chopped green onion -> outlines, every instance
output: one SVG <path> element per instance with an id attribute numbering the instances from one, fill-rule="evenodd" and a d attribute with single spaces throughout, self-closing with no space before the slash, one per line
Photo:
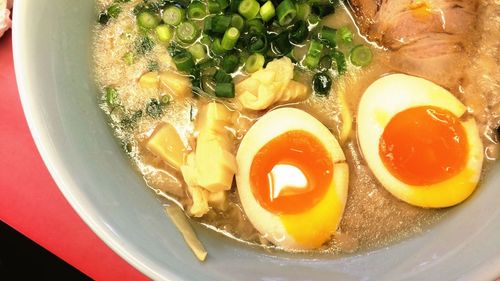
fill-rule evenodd
<path id="1" fill-rule="evenodd" d="M 206 46 L 206 47 L 210 47 L 211 43 L 212 45 L 212 39 L 211 41 L 210 36 L 206 35 L 203 35 L 200 40 L 200 43 Z"/>
<path id="2" fill-rule="evenodd" d="M 328 96 L 331 88 L 332 83 L 332 79 L 331 78 L 328 74 L 323 72 L 324 73 L 318 73 L 314 75 L 313 80 L 313 88 L 315 92 L 316 95 L 323 96 Z"/>
<path id="3" fill-rule="evenodd" d="M 125 54 L 123 58 L 125 62 L 127 65 L 131 65 L 133 64 L 135 59 L 134 57 L 134 53 L 133 52 L 129 52 Z"/>
<path id="4" fill-rule="evenodd" d="M 255 53 L 257 54 L 253 54 L 248 57 L 245 64 L 245 68 L 246 72 L 251 73 L 253 73 L 263 68 L 265 61 L 265 59 L 263 55 L 261 54 Z"/>
<path id="5" fill-rule="evenodd" d="M 229 1 L 227 0 L 216 0 L 219 5 L 221 9 L 221 10 L 225 10 L 229 5 Z"/>
<path id="6" fill-rule="evenodd" d="M 222 63 L 222 68 L 225 72 L 229 73 L 233 73 L 237 69 L 239 62 L 239 61 L 238 57 L 234 54 L 230 54 L 230 55 L 224 57 Z"/>
<path id="7" fill-rule="evenodd" d="M 105 88 L 106 98 L 106 102 L 107 102 L 109 106 L 114 106 L 117 104 L 118 92 L 115 88 L 111 87 L 107 87 Z"/>
<path id="8" fill-rule="evenodd" d="M 253 19 L 246 22 L 246 28 L 249 33 L 264 33 L 265 31 L 265 27 L 264 22 L 260 19 L 256 19 L 258 18 L 254 19 Z"/>
<path id="9" fill-rule="evenodd" d="M 281 56 L 287 55 L 293 48 L 293 46 L 290 42 L 289 37 L 289 32 L 282 32 L 276 37 L 272 43 L 272 48 L 274 52 Z"/>
<path id="10" fill-rule="evenodd" d="M 169 95 L 163 95 L 162 97 L 161 95 L 160 102 L 162 105 L 166 105 L 170 104 L 171 98 Z"/>
<path id="11" fill-rule="evenodd" d="M 215 87 L 215 94 L 217 97 L 226 98 L 234 98 L 235 95 L 234 90 L 234 85 L 231 81 L 231 83 L 217 83 Z"/>
<path id="12" fill-rule="evenodd" d="M 260 8 L 260 7 L 259 3 L 255 0 L 244 0 L 239 4 L 238 11 L 243 17 L 244 17 L 249 20 L 255 18 L 259 12 Z"/>
<path id="13" fill-rule="evenodd" d="M 309 17 L 311 13 L 311 8 L 308 4 L 304 3 L 297 5 L 297 13 L 296 18 L 303 21 L 306 21 Z"/>
<path id="14" fill-rule="evenodd" d="M 113 4 L 109 6 L 107 10 L 107 14 L 112 18 L 117 18 L 121 12 L 122 11 L 120 6 L 117 4 Z"/>
<path id="15" fill-rule="evenodd" d="M 275 15 L 275 8 L 272 2 L 272 1 L 269 0 L 261 7 L 259 13 L 263 21 L 266 22 L 273 18 Z"/>
<path id="16" fill-rule="evenodd" d="M 209 3 L 207 4 L 209 13 L 213 14 L 217 14 L 223 11 L 220 5 L 217 1 L 211 1 L 213 0 L 207 2 Z"/>
<path id="17" fill-rule="evenodd" d="M 331 28 L 326 26 L 322 26 L 319 35 L 320 39 L 331 47 L 335 47 L 336 45 L 336 29 Z"/>
<path id="18" fill-rule="evenodd" d="M 173 60 L 176 65 L 177 69 L 180 71 L 188 72 L 194 67 L 195 63 L 193 57 L 190 52 L 186 52 L 185 51 L 178 54 L 173 57 Z"/>
<path id="19" fill-rule="evenodd" d="M 147 53 L 153 49 L 155 45 L 155 43 L 152 39 L 147 36 L 143 36 L 145 37 L 139 37 L 139 39 L 135 42 L 136 52 L 141 55 L 143 55 Z"/>
<path id="20" fill-rule="evenodd" d="M 201 19 L 206 16 L 206 8 L 205 4 L 199 1 L 194 1 L 190 3 L 187 10 L 188 17 L 191 19 Z"/>
<path id="21" fill-rule="evenodd" d="M 307 22 L 310 24 L 308 25 L 312 25 L 314 26 L 318 24 L 321 20 L 321 18 L 319 16 L 312 14 L 308 17 Z"/>
<path id="22" fill-rule="evenodd" d="M 164 24 L 160 25 L 158 25 L 155 30 L 158 40 L 162 42 L 169 42 L 172 38 L 174 34 L 172 27 L 168 25 Z"/>
<path id="23" fill-rule="evenodd" d="M 232 78 L 231 75 L 227 74 L 224 70 L 217 70 L 214 75 L 213 77 L 217 84 L 218 83 L 227 83 L 232 82 Z"/>
<path id="24" fill-rule="evenodd" d="M 233 13 L 238 13 L 239 7 L 240 3 L 241 5 L 242 0 L 231 0 L 230 3 L 230 11 Z"/>
<path id="25" fill-rule="evenodd" d="M 283 0 L 278 6 L 276 10 L 277 15 L 278 19 L 278 23 L 282 26 L 285 26 L 289 24 L 295 19 L 297 12 L 295 4 L 290 0 Z"/>
<path id="26" fill-rule="evenodd" d="M 213 76 L 207 75 L 203 75 L 201 78 L 201 87 L 204 92 L 210 94 L 214 94 L 215 88 L 215 82 L 212 77 Z"/>
<path id="27" fill-rule="evenodd" d="M 334 12 L 335 10 L 334 6 L 332 4 L 328 3 L 326 4 L 313 5 L 311 8 L 312 12 L 322 18 Z"/>
<path id="28" fill-rule="evenodd" d="M 239 30 L 237 28 L 233 27 L 230 27 L 225 33 L 223 37 L 221 42 L 221 46 L 226 50 L 230 50 L 234 48 L 235 45 L 239 38 L 240 34 Z"/>
<path id="29" fill-rule="evenodd" d="M 221 15 L 217 15 L 207 19 L 209 19 L 209 26 L 207 31 L 207 21 L 205 21 L 205 32 L 209 34 L 224 34 L 226 30 L 230 27 L 231 21 L 231 17 L 229 16 Z"/>
<path id="30" fill-rule="evenodd" d="M 250 52 L 255 53 L 259 53 L 263 54 L 267 52 L 268 48 L 268 43 L 266 35 L 265 35 L 261 33 L 254 33 L 248 35 L 246 44 L 245 44 Z"/>
<path id="31" fill-rule="evenodd" d="M 185 49 L 181 47 L 180 47 L 176 41 L 171 41 L 170 44 L 168 44 L 167 50 L 170 56 L 172 57 L 180 53 L 185 52 Z"/>
<path id="32" fill-rule="evenodd" d="M 227 50 L 224 49 L 221 44 L 221 40 L 218 38 L 214 38 L 214 39 L 211 46 L 211 50 L 212 50 L 214 54 L 219 55 L 220 55 L 224 54 Z"/>
<path id="33" fill-rule="evenodd" d="M 193 93 L 194 93 L 193 97 L 196 98 L 197 98 L 196 92 L 197 94 L 197 89 L 201 89 L 202 85 L 202 82 L 201 77 L 202 73 L 200 67 L 197 65 L 195 65 L 189 72 L 189 78 L 191 82 L 192 86 L 193 90 L 194 89 Z"/>
<path id="34" fill-rule="evenodd" d="M 305 21 L 299 20 L 294 25 L 291 31 L 290 36 L 290 41 L 295 44 L 299 44 L 303 42 L 307 39 L 309 32 L 307 25 Z"/>
<path id="35" fill-rule="evenodd" d="M 337 35 L 337 44 L 342 43 L 340 42 L 347 44 L 352 43 L 353 39 L 353 34 L 349 28 L 345 26 L 340 28 L 339 28 L 336 33 Z"/>
<path id="36" fill-rule="evenodd" d="M 320 59 L 318 67 L 321 71 L 325 71 L 331 68 L 332 66 L 332 57 L 328 55 L 325 55 Z"/>
<path id="37" fill-rule="evenodd" d="M 244 21 L 243 17 L 242 17 L 238 14 L 233 14 L 231 18 L 231 27 L 234 27 L 241 31 L 242 31 L 245 25 L 245 21 Z"/>
<path id="38" fill-rule="evenodd" d="M 142 12 L 137 16 L 137 22 L 139 26 L 145 29 L 152 29 L 159 25 L 160 20 L 157 16 L 153 14 L 146 11 Z"/>
<path id="39" fill-rule="evenodd" d="M 194 44 L 188 48 L 188 50 L 196 61 L 200 61 L 206 58 L 207 56 L 205 48 L 202 44 L 198 43 L 196 43 Z"/>
<path id="40" fill-rule="evenodd" d="M 177 27 L 176 34 L 177 38 L 182 42 L 187 43 L 193 43 L 197 38 L 199 34 L 199 31 L 197 26 L 191 22 L 187 21 L 182 23 Z"/>
<path id="41" fill-rule="evenodd" d="M 368 65 L 371 63 L 373 55 L 370 49 L 366 46 L 362 45 L 359 45 L 350 50 L 350 59 L 353 64 L 357 66 L 361 66 L 363 67 Z"/>
<path id="42" fill-rule="evenodd" d="M 317 67 L 319 63 L 321 56 L 322 51 L 324 46 L 323 45 L 320 41 L 316 40 L 312 40 L 304 60 L 304 64 L 310 69 L 313 69 Z"/>
<path id="43" fill-rule="evenodd" d="M 165 23 L 170 25 L 175 26 L 179 25 L 185 17 L 185 13 L 184 10 L 176 6 L 171 6 L 164 10 L 162 19 Z"/>
<path id="44" fill-rule="evenodd" d="M 209 16 L 204 19 L 203 28 L 203 32 L 206 34 L 212 34 L 212 28 L 213 20 L 214 16 Z"/>
<path id="45" fill-rule="evenodd" d="M 345 57 L 343 53 L 339 51 L 335 50 L 334 50 L 332 54 L 332 56 L 335 61 L 337 68 L 337 70 L 340 75 L 345 73 L 346 69 L 347 71 L 347 66 Z"/>

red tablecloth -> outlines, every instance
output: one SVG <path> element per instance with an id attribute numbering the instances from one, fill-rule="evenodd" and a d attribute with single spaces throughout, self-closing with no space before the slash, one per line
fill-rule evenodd
<path id="1" fill-rule="evenodd" d="M 68 203 L 58 189 L 47 170 L 35 146 L 24 117 L 19 98 L 15 79 L 12 54 L 11 36 L 10 32 L 0 39 L 0 219 L 89 276 L 94 279 L 101 280 L 143 280 L 147 278 L 118 256 L 97 237 L 80 218 Z"/>

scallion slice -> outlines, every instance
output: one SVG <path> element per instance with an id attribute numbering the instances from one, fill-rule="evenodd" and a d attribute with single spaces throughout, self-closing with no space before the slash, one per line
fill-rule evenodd
<path id="1" fill-rule="evenodd" d="M 194 44 L 188 48 L 188 50 L 196 61 L 200 61 L 205 59 L 207 56 L 205 48 L 201 43 L 196 43 Z"/>
<path id="2" fill-rule="evenodd" d="M 246 28 L 249 33 L 264 33 L 266 28 L 265 27 L 264 23 L 261 19 L 255 18 L 256 19 L 248 20 L 246 23 Z"/>
<path id="3" fill-rule="evenodd" d="M 272 2 L 272 1 L 269 0 L 261 7 L 259 13 L 263 21 L 266 22 L 272 19 L 275 15 L 275 8 Z"/>
<path id="4" fill-rule="evenodd" d="M 357 66 L 361 66 L 362 67 L 367 66 L 371 63 L 373 56 L 372 52 L 369 47 L 368 47 L 364 45 L 359 45 L 350 50 L 350 59 L 353 64 Z"/>
<path id="5" fill-rule="evenodd" d="M 226 31 L 222 39 L 221 44 L 222 48 L 226 49 L 224 50 L 229 50 L 233 49 L 240 36 L 240 33 L 238 29 L 234 27 L 232 27 L 227 30 Z"/>
<path id="6" fill-rule="evenodd" d="M 346 26 L 339 28 L 336 33 L 336 40 L 338 46 L 340 44 L 338 43 L 343 43 L 347 44 L 352 43 L 353 39 L 353 34 L 350 29 Z"/>
<path id="7" fill-rule="evenodd" d="M 272 49 L 277 55 L 282 56 L 289 54 L 293 48 L 293 46 L 290 41 L 289 37 L 289 32 L 282 32 L 276 37 L 272 43 Z"/>
<path id="8" fill-rule="evenodd" d="M 217 34 L 224 34 L 226 30 L 230 27 L 231 23 L 231 17 L 229 16 L 221 15 L 217 15 L 212 18 L 210 22 L 211 22 L 211 26 L 209 32 Z"/>
<path id="9" fill-rule="evenodd" d="M 155 30 L 158 40 L 165 43 L 165 42 L 169 42 L 172 38 L 174 33 L 173 34 L 173 30 L 171 26 L 164 24 L 160 25 L 158 25 Z"/>
<path id="10" fill-rule="evenodd" d="M 199 31 L 197 26 L 193 23 L 189 21 L 187 21 L 182 23 L 177 27 L 176 34 L 177 38 L 182 42 L 187 43 L 193 43 L 197 38 L 199 34 Z"/>
<path id="11" fill-rule="evenodd" d="M 318 65 L 321 58 L 321 54 L 324 46 L 323 45 L 320 41 L 316 40 L 312 40 L 310 44 L 306 55 L 304 59 L 304 65 L 310 69 L 315 69 Z"/>
<path id="12" fill-rule="evenodd" d="M 117 18 L 121 12 L 122 11 L 121 7 L 117 4 L 113 4 L 108 7 L 107 12 L 108 15 L 113 18 Z"/>
<path id="13" fill-rule="evenodd" d="M 221 40 L 218 38 L 214 38 L 212 43 L 211 48 L 212 52 L 217 55 L 221 55 L 228 51 L 224 49 L 221 44 Z"/>
<path id="14" fill-rule="evenodd" d="M 179 71 L 188 72 L 193 68 L 195 64 L 194 61 L 193 56 L 188 52 L 185 51 L 173 56 L 173 60 L 176 65 L 176 66 Z"/>
<path id="15" fill-rule="evenodd" d="M 162 19 L 165 23 L 170 25 L 175 26 L 179 25 L 185 17 L 185 13 L 184 10 L 176 6 L 170 6 L 164 10 Z"/>
<path id="16" fill-rule="evenodd" d="M 242 17 L 238 14 L 233 14 L 231 18 L 231 27 L 234 27 L 241 31 L 242 31 L 245 25 L 245 21 L 244 21 L 243 17 Z"/>
<path id="17" fill-rule="evenodd" d="M 234 90 L 234 85 L 231 81 L 230 83 L 216 83 L 215 90 L 215 94 L 217 97 L 224 98 L 234 98 L 235 95 Z"/>
<path id="18" fill-rule="evenodd" d="M 239 62 L 238 56 L 234 54 L 229 54 L 231 55 L 224 56 L 222 63 L 222 69 L 227 73 L 233 73 L 237 69 Z"/>
<path id="19" fill-rule="evenodd" d="M 238 11 L 243 17 L 244 17 L 249 20 L 255 18 L 259 12 L 260 8 L 260 7 L 259 3 L 255 0 L 244 0 L 239 4 Z"/>
<path id="20" fill-rule="evenodd" d="M 286 26 L 292 22 L 295 19 L 297 12 L 295 4 L 290 0 L 283 0 L 278 6 L 276 10 L 276 12 L 278 19 L 278 23 L 282 26 Z"/>
<path id="21" fill-rule="evenodd" d="M 105 94 L 106 102 L 107 102 L 109 106 L 115 106 L 117 103 L 118 96 L 118 92 L 115 88 L 111 87 L 106 87 L 105 90 L 106 96 Z"/>
<path id="22" fill-rule="evenodd" d="M 297 9 L 297 13 L 296 18 L 300 20 L 305 21 L 307 20 L 311 13 L 311 8 L 308 4 L 304 3 L 300 3 L 302 4 L 298 4 L 296 8 Z"/>
<path id="23" fill-rule="evenodd" d="M 187 10 L 188 17 L 191 19 L 195 19 L 196 20 L 201 19 L 206 16 L 206 8 L 205 4 L 199 1 L 194 1 L 190 3 Z"/>
<path id="24" fill-rule="evenodd" d="M 245 68 L 246 72 L 251 73 L 253 73 L 263 68 L 265 61 L 265 59 L 263 55 L 261 54 L 255 53 L 257 54 L 253 54 L 248 57 L 245 64 Z"/>
<path id="25" fill-rule="evenodd" d="M 322 26 L 319 35 L 320 39 L 331 47 L 335 47 L 336 45 L 336 29 L 325 26 Z"/>
<path id="26" fill-rule="evenodd" d="M 334 13 L 335 9 L 333 5 L 329 3 L 325 4 L 323 4 L 313 5 L 311 8 L 312 12 L 322 18 L 332 13 Z"/>
<path id="27" fill-rule="evenodd" d="M 157 16 L 151 13 L 144 11 L 145 12 L 141 12 L 137 17 L 137 22 L 139 26 L 145 29 L 152 29 L 159 25 L 160 20 Z"/>
<path id="28" fill-rule="evenodd" d="M 220 69 L 216 71 L 213 77 L 213 78 L 216 82 L 217 83 L 227 83 L 232 82 L 232 77 L 223 70 L 220 70 Z"/>
<path id="29" fill-rule="evenodd" d="M 336 64 L 337 70 L 340 75 L 345 73 L 345 72 L 347 69 L 346 60 L 344 55 L 342 52 L 335 50 L 334 50 L 331 55 L 334 60 Z"/>
<path id="30" fill-rule="evenodd" d="M 303 42 L 307 39 L 309 32 L 307 25 L 305 21 L 300 20 L 296 22 L 291 30 L 290 35 L 290 41 L 295 44 L 299 44 Z"/>
<path id="31" fill-rule="evenodd" d="M 216 1 L 211 1 L 213 0 L 207 2 L 209 3 L 207 4 L 209 13 L 213 14 L 217 14 L 221 12 L 222 12 L 222 8 L 221 8 L 219 3 Z"/>
<path id="32" fill-rule="evenodd" d="M 221 10 L 225 10 L 229 5 L 229 1 L 227 0 L 216 0 L 219 5 L 221 9 Z"/>
<path id="33" fill-rule="evenodd" d="M 251 33 L 253 34 L 249 34 L 245 43 L 247 44 L 245 44 L 250 52 L 255 53 L 265 54 L 267 52 L 268 48 L 268 43 L 266 35 L 262 33 Z"/>

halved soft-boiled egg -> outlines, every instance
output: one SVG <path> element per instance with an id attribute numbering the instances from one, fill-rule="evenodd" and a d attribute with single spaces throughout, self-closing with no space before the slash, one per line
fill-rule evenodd
<path id="1" fill-rule="evenodd" d="M 362 97 L 359 105 L 357 121 L 358 140 L 363 154 L 371 170 L 384 187 L 396 197 L 412 205 L 435 208 L 452 206 L 465 200 L 475 189 L 479 180 L 483 159 L 483 148 L 474 119 L 466 115 L 466 106 L 447 90 L 425 79 L 402 74 L 392 74 L 379 79 L 369 86 Z"/>
<path id="2" fill-rule="evenodd" d="M 236 156 L 238 167 L 236 178 L 239 196 L 246 214 L 256 229 L 274 244 L 289 250 L 305 250 L 319 247 L 334 234 L 342 217 L 346 201 L 348 185 L 348 169 L 344 154 L 336 139 L 324 125 L 312 116 L 302 110 L 291 108 L 280 108 L 267 113 L 253 125 L 242 140 Z"/>

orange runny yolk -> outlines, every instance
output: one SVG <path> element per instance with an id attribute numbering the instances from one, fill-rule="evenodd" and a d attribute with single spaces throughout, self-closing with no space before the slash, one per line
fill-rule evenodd
<path id="1" fill-rule="evenodd" d="M 408 184 L 420 186 L 434 184 L 448 179 L 459 173 L 465 167 L 468 151 L 466 135 L 463 127 L 457 117 L 448 111 L 437 107 L 427 106 L 420 106 L 405 110 L 397 114 L 389 121 L 380 139 L 379 154 L 386 168 L 398 179 Z"/>
<path id="2" fill-rule="evenodd" d="M 274 138 L 259 150 L 253 160 L 250 171 L 250 182 L 253 194 L 262 207 L 273 213 L 280 214 L 295 214 L 303 212 L 311 208 L 323 198 L 331 184 L 333 173 L 333 162 L 328 152 L 315 136 L 305 131 L 296 130 L 287 132 Z"/>

